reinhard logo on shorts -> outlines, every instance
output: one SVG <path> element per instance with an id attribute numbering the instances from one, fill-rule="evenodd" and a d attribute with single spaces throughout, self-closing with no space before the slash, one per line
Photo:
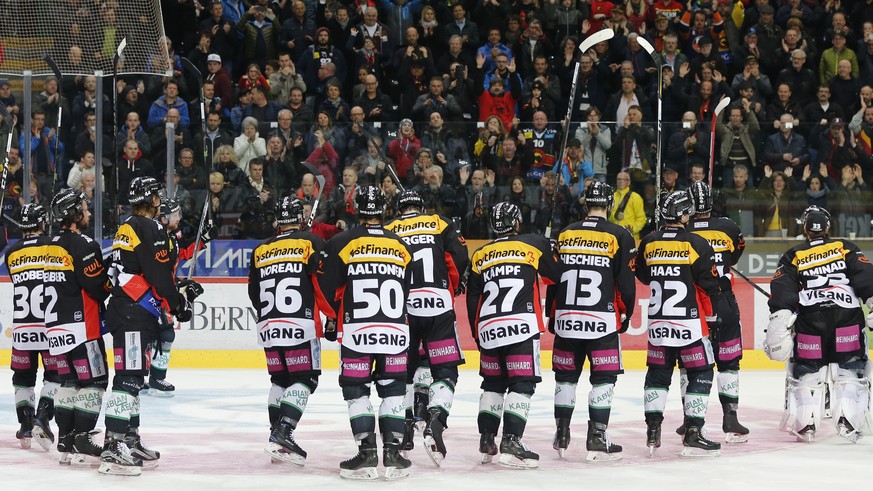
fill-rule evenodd
<path id="1" fill-rule="evenodd" d="M 143 367 L 141 353 L 141 340 L 139 332 L 129 332 L 125 334 L 125 370 L 141 370 Z"/>

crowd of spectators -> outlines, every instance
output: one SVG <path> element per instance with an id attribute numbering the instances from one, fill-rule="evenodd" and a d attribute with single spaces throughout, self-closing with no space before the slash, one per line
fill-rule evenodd
<path id="1" fill-rule="evenodd" d="M 31 197 L 44 202 L 60 186 L 79 188 L 94 200 L 95 166 L 103 166 L 106 234 L 126 215 L 126 184 L 141 174 L 164 179 L 170 168 L 183 209 L 183 226 L 196 227 L 205 199 L 222 237 L 262 239 L 272 234 L 274 202 L 290 193 L 311 201 L 318 192 L 312 169 L 326 177 L 322 201 L 315 214 L 321 229 L 331 233 L 355 225 L 354 186 L 376 183 L 393 199 L 401 187 L 420 191 L 429 210 L 454 219 L 468 239 L 489 239 L 488 214 L 493 203 L 509 199 L 522 207 L 525 231 L 558 230 L 585 214 L 584 187 L 595 179 L 614 185 L 616 196 L 612 218 L 638 237 L 652 227 L 656 195 L 701 179 L 714 182 L 716 212 L 734 218 L 748 236 L 795 236 L 797 216 L 810 203 L 831 209 L 835 235 L 870 236 L 871 203 L 864 175 L 873 175 L 873 4 L 863 0 L 629 0 L 625 3 L 600 0 L 161 0 L 169 61 L 153 61 L 169 68 L 166 76 L 119 75 L 117 84 L 90 76 L 48 77 L 34 95 L 31 128 L 23 129 L 21 94 L 12 94 L 8 80 L 0 80 L 0 99 L 14 114 L 18 131 L 11 155 L 4 215 L 23 202 L 21 154 L 28 147 L 32 153 Z M 119 2 L 75 2 L 75 15 L 58 14 L 59 22 L 100 22 L 116 41 Z M 110 55 L 109 34 L 100 42 L 57 36 L 68 61 Z M 616 36 L 583 54 L 577 49 L 583 39 L 601 29 L 612 29 Z M 95 115 L 96 84 L 104 83 L 104 113 Z M 97 118 L 102 119 L 102 162 L 95 160 Z M 187 57 L 203 74 L 202 85 L 180 60 Z M 717 118 L 713 111 L 722 97 L 730 97 L 730 104 Z M 640 45 L 641 36 L 656 48 L 652 57 Z M 59 106 L 65 116 L 59 133 L 55 131 Z M 201 122 L 201 90 L 207 119 Z M 167 165 L 169 143 L 175 161 Z"/>

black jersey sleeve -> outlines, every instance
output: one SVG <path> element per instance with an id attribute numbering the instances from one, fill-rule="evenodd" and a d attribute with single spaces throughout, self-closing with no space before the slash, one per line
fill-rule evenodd
<path id="1" fill-rule="evenodd" d="M 859 249 L 857 245 L 850 243 L 844 244 L 848 250 L 846 254 L 846 263 L 850 284 L 863 303 L 868 299 L 873 297 L 873 266 L 865 254 Z"/>
<path id="2" fill-rule="evenodd" d="M 541 254 L 537 267 L 537 271 L 547 286 L 556 284 L 560 282 L 563 271 L 562 263 L 559 261 L 557 253 L 548 239 L 542 236 L 536 236 L 535 246 L 540 250 Z"/>
<path id="3" fill-rule="evenodd" d="M 650 234 L 643 238 L 638 247 L 634 260 L 634 265 L 633 267 L 636 278 L 642 283 L 646 285 L 650 284 L 651 280 L 649 268 L 646 267 L 645 254 L 648 244 L 653 234 Z"/>
<path id="4" fill-rule="evenodd" d="M 108 273 L 104 261 L 99 243 L 82 238 L 82 241 L 75 241 L 76 251 L 71 251 L 74 263 L 74 271 L 82 289 L 100 305 L 109 297 Z"/>
<path id="5" fill-rule="evenodd" d="M 160 297 L 166 300 L 171 312 L 177 312 L 182 303 L 182 299 L 175 285 L 173 267 L 171 263 L 168 243 L 169 239 L 166 233 L 158 223 L 152 220 L 140 220 L 140 237 L 141 243 L 135 249 L 137 260 L 142 269 L 142 273 L 148 283 Z"/>
<path id="6" fill-rule="evenodd" d="M 442 233 L 442 239 L 446 255 L 445 260 L 448 271 L 449 280 L 452 292 L 456 291 L 460 281 L 461 277 L 465 272 L 469 263 L 469 258 L 466 243 L 463 237 L 456 231 L 453 223 L 445 218 L 441 217 L 447 224 Z"/>
<path id="7" fill-rule="evenodd" d="M 321 252 L 319 260 L 318 279 L 318 287 L 324 293 L 325 297 L 333 312 L 337 315 L 340 311 L 340 304 L 344 291 L 341 287 L 346 281 L 346 269 L 339 255 L 339 250 L 342 246 L 344 240 L 345 232 L 332 238 Z"/>
<path id="8" fill-rule="evenodd" d="M 483 290 L 483 279 L 482 275 L 474 270 L 471 270 L 468 280 L 466 298 L 468 319 L 471 329 L 472 335 L 474 340 L 478 339 L 477 321 L 479 306 Z"/>
<path id="9" fill-rule="evenodd" d="M 633 268 L 636 254 L 635 240 L 626 229 L 621 229 L 616 233 L 619 240 L 619 248 L 617 252 L 613 266 L 615 269 L 616 289 L 624 309 L 621 313 L 624 313 L 628 318 L 632 317 L 635 309 L 636 299 L 636 286 Z"/>
<path id="10" fill-rule="evenodd" d="M 770 290 L 771 294 L 768 303 L 771 313 L 784 309 L 795 311 L 798 308 L 800 287 L 797 268 L 794 263 L 795 250 L 791 249 L 784 254 L 780 260 L 776 270 L 770 282 Z"/>
<path id="11" fill-rule="evenodd" d="M 713 300 L 721 293 L 718 281 L 719 274 L 714 261 L 714 252 L 707 240 L 689 232 L 688 237 L 698 255 L 697 259 L 691 264 L 692 275 L 695 280 L 695 286 L 702 295 L 698 295 L 698 299 L 704 312 L 707 316 L 711 316 L 715 312 L 714 308 L 718 303 Z"/>

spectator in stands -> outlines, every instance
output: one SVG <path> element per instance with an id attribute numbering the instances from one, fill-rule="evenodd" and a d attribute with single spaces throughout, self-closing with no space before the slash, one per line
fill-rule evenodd
<path id="1" fill-rule="evenodd" d="M 185 148 L 178 154 L 178 162 L 175 168 L 175 174 L 178 179 L 177 183 L 187 190 L 192 191 L 202 190 L 206 189 L 208 182 L 208 172 L 206 168 L 199 164 L 195 163 L 194 153 L 190 148 Z"/>
<path id="2" fill-rule="evenodd" d="M 135 112 L 129 112 L 126 116 L 125 122 L 119 129 L 115 139 L 116 143 L 116 153 L 122 152 L 124 145 L 127 140 L 133 139 L 137 141 L 140 149 L 145 157 L 149 158 L 152 152 L 151 147 L 151 140 L 148 134 L 141 125 L 139 114 Z"/>
<path id="3" fill-rule="evenodd" d="M 82 155 L 85 151 L 97 152 L 95 147 L 97 134 L 96 126 L 97 118 L 94 113 L 88 113 L 85 117 L 84 126 L 76 137 L 75 143 L 73 151 L 73 155 Z M 115 160 L 114 156 L 112 138 L 104 132 L 102 149 L 103 151 L 103 166 L 110 164 Z"/>
<path id="4" fill-rule="evenodd" d="M 525 146 L 519 146 L 517 138 L 507 137 L 502 141 L 502 155 L 488 155 L 481 164 L 495 175 L 495 184 L 501 187 L 508 186 L 512 178 L 518 176 L 525 177 L 533 164 L 533 153 Z"/>
<path id="5" fill-rule="evenodd" d="M 518 104 L 519 110 L 519 119 L 522 121 L 532 121 L 534 112 L 543 111 L 549 120 L 555 120 L 555 105 L 549 97 L 545 96 L 545 86 L 541 81 L 537 80 L 532 83 L 530 93 L 524 93 Z"/>
<path id="6" fill-rule="evenodd" d="M 228 105 L 233 101 L 232 82 L 229 73 L 222 64 L 222 57 L 217 54 L 210 54 L 207 58 L 207 72 L 206 79 L 213 82 L 215 90 L 215 96 Z"/>
<path id="7" fill-rule="evenodd" d="M 230 213 L 238 212 L 241 207 L 239 201 L 239 188 L 228 187 L 225 183 L 223 173 L 215 171 L 210 174 L 209 179 L 209 212 L 214 222 L 219 229 L 219 234 L 218 238 L 223 239 L 232 238 L 223 232 L 224 215 Z"/>
<path id="8" fill-rule="evenodd" d="M 243 187 L 243 193 L 245 193 L 245 198 L 257 197 L 260 204 L 268 210 L 274 209 L 278 195 L 278 191 L 275 184 L 266 177 L 264 161 L 259 158 L 249 162 L 249 175 L 247 183 Z"/>
<path id="9" fill-rule="evenodd" d="M 865 209 L 865 204 L 870 198 L 867 185 L 864 180 L 861 166 L 857 163 L 843 166 L 840 170 L 840 180 L 829 197 L 834 218 L 832 224 L 835 236 L 851 237 L 851 235 L 869 236 L 870 228 L 870 216 Z"/>
<path id="10" fill-rule="evenodd" d="M 630 189 L 631 181 L 631 176 L 627 171 L 622 171 L 617 174 L 614 196 L 614 205 L 609 216 L 609 221 L 623 227 L 629 231 L 637 241 L 639 238 L 639 233 L 645 225 L 647 218 L 644 209 L 642 196 Z"/>
<path id="11" fill-rule="evenodd" d="M 524 179 L 520 176 L 517 176 L 512 179 L 507 191 L 504 195 L 503 200 L 511 202 L 517 206 L 521 212 L 522 220 L 520 233 L 530 233 L 532 229 L 532 217 L 533 209 L 530 202 Z"/>
<path id="12" fill-rule="evenodd" d="M 801 182 L 802 187 L 805 191 L 806 197 L 806 206 L 810 206 L 814 205 L 823 208 L 828 209 L 828 194 L 831 188 L 836 186 L 828 176 L 828 170 L 826 165 L 820 164 L 817 172 L 813 173 L 809 165 L 804 167 Z"/>
<path id="13" fill-rule="evenodd" d="M 341 159 L 325 132 L 331 130 L 329 123 L 329 117 L 324 113 L 320 113 L 319 118 L 324 124 L 327 117 L 327 126 L 319 125 L 305 138 L 311 142 L 307 144 L 307 148 L 313 149 L 304 162 L 314 166 L 325 178 L 325 193 L 329 193 L 336 185 L 336 173 Z M 337 137 L 337 132 L 331 132 L 330 136 Z"/>
<path id="14" fill-rule="evenodd" d="M 615 121 L 625 121 L 630 107 L 637 106 L 642 113 L 644 119 L 648 113 L 642 108 L 650 108 L 650 102 L 643 93 L 637 86 L 635 79 L 632 75 L 624 75 L 621 80 L 621 88 L 619 93 L 613 95 L 610 99 L 605 113 L 608 120 Z"/>
<path id="15" fill-rule="evenodd" d="M 414 162 L 410 170 L 407 172 L 406 177 L 401 179 L 405 187 L 412 188 L 421 185 L 425 183 L 425 172 L 436 165 L 434 155 L 432 150 L 423 146 L 416 154 Z"/>
<path id="16" fill-rule="evenodd" d="M 223 145 L 233 145 L 234 137 L 226 130 L 221 127 L 221 115 L 215 111 L 212 111 L 207 114 L 206 134 L 198 133 L 194 138 L 194 146 L 196 153 L 197 164 L 203 166 L 210 164 L 214 159 L 215 152 L 217 148 Z M 206 146 L 205 153 L 203 148 L 204 142 Z M 203 160 L 205 154 L 205 164 Z"/>
<path id="17" fill-rule="evenodd" d="M 853 77 L 857 77 L 859 73 L 859 67 L 857 57 L 854 51 L 846 46 L 846 35 L 838 31 L 833 33 L 831 40 L 832 42 L 832 47 L 825 50 L 822 54 L 819 66 L 819 80 L 821 84 L 825 84 L 832 78 L 838 74 L 839 62 L 844 60 L 850 62 L 850 71 Z"/>
<path id="18" fill-rule="evenodd" d="M 465 65 L 458 63 L 453 63 L 448 74 L 443 74 L 444 88 L 445 94 L 453 96 L 461 109 L 461 117 L 456 123 L 448 122 L 449 125 L 455 127 L 457 132 L 465 132 L 466 130 L 475 119 L 477 109 L 476 102 L 479 91 L 475 85 L 473 78 L 469 76 L 469 70 Z"/>
<path id="19" fill-rule="evenodd" d="M 306 157 L 303 153 L 302 136 L 297 137 L 297 146 L 290 139 L 288 144 L 283 144 L 281 137 L 277 135 L 273 135 L 268 138 L 267 149 L 267 155 L 263 158 L 265 178 L 277 188 L 280 196 L 287 195 L 291 190 L 295 190 L 299 187 L 302 168 L 298 169 L 299 163 Z"/>
<path id="20" fill-rule="evenodd" d="M 412 111 L 416 121 L 421 122 L 427 122 L 430 116 L 433 112 L 437 112 L 442 116 L 443 120 L 450 121 L 455 121 L 459 119 L 461 115 L 461 109 L 453 95 L 443 93 L 444 85 L 442 77 L 436 76 L 430 80 L 428 85 L 429 89 L 427 93 L 423 94 L 417 98 L 413 106 Z"/>
<path id="21" fill-rule="evenodd" d="M 783 114 L 789 114 L 798 121 L 801 115 L 801 108 L 793 99 L 790 87 L 786 84 L 780 84 L 777 88 L 775 99 L 768 105 L 767 110 L 768 119 L 773 122 L 773 127 L 776 128 L 778 124 L 778 121 Z"/>
<path id="22" fill-rule="evenodd" d="M 475 169 L 468 175 L 464 168 L 461 172 L 461 183 L 464 187 L 463 210 L 465 210 L 462 234 L 466 239 L 488 239 L 490 230 L 489 219 L 490 210 L 495 202 L 494 172 L 489 170 Z M 466 181 L 469 176 L 469 182 Z"/>
<path id="23" fill-rule="evenodd" d="M 548 57 L 550 53 L 554 53 L 554 47 L 550 40 L 544 35 L 541 22 L 535 18 L 528 21 L 527 29 L 524 30 L 520 47 L 517 52 L 517 60 L 518 70 L 523 79 L 534 73 L 534 63 L 537 56 L 544 56 Z"/>
<path id="24" fill-rule="evenodd" d="M 337 124 L 341 124 L 349 122 L 350 105 L 341 97 L 341 84 L 337 81 L 333 80 L 326 84 L 325 97 L 321 99 L 317 109 L 318 112 L 326 112 L 331 116 L 331 120 Z"/>
<path id="25" fill-rule="evenodd" d="M 463 65 L 469 69 L 475 66 L 476 62 L 474 57 L 471 52 L 463 49 L 464 43 L 463 38 L 459 35 L 451 35 L 448 41 L 448 50 L 444 52 L 438 60 L 436 67 L 437 71 L 442 74 L 450 73 L 452 64 L 459 63 Z"/>
<path id="26" fill-rule="evenodd" d="M 179 83 L 171 79 L 164 84 L 163 95 L 156 100 L 151 106 L 149 111 L 148 128 L 154 128 L 163 125 L 166 121 L 166 117 L 169 110 L 174 108 L 179 111 L 180 119 L 180 123 L 183 128 L 187 128 L 190 124 L 190 118 L 187 105 L 179 96 Z"/>
<path id="27" fill-rule="evenodd" d="M 290 92 L 287 109 L 291 111 L 293 118 L 296 131 L 303 131 L 315 122 L 314 112 L 312 107 L 304 102 L 304 91 L 298 87 L 293 87 Z"/>
<path id="28" fill-rule="evenodd" d="M 477 24 L 466 17 L 466 10 L 462 4 L 456 3 L 451 8 L 452 21 L 442 24 L 442 39 L 448 39 L 455 35 L 460 36 L 463 49 L 471 53 L 477 49 L 481 44 L 479 37 L 479 33 Z"/>
<path id="29" fill-rule="evenodd" d="M 410 59 L 407 61 L 418 60 L 423 60 L 435 70 L 433 54 L 429 48 L 419 43 L 420 37 L 418 29 L 414 27 L 410 27 L 406 29 L 405 37 L 406 39 L 406 44 L 398 46 L 394 53 L 386 53 L 386 58 L 390 59 L 389 65 L 392 71 L 398 71 L 404 59 Z"/>
<path id="30" fill-rule="evenodd" d="M 316 30 L 315 42 L 304 51 L 297 62 L 297 69 L 303 77 L 308 95 L 316 95 L 327 80 L 334 76 L 340 81 L 346 80 L 347 68 L 346 59 L 340 50 L 331 44 L 330 32 L 327 28 L 321 27 Z"/>
<path id="31" fill-rule="evenodd" d="M 847 60 L 840 60 L 838 64 L 837 74 L 827 82 L 832 95 L 831 100 L 843 109 L 845 114 L 853 114 L 858 108 L 858 99 L 861 90 L 862 84 L 855 74 L 853 74 L 851 63 Z"/>
<path id="32" fill-rule="evenodd" d="M 805 51 L 801 49 L 796 49 L 791 52 L 789 66 L 781 70 L 777 79 L 777 84 L 786 84 L 790 87 L 796 101 L 802 108 L 815 101 L 816 93 L 819 83 L 813 71 L 805 66 L 807 59 L 807 55 Z"/>
<path id="33" fill-rule="evenodd" d="M 266 141 L 259 135 L 258 128 L 258 120 L 251 117 L 246 117 L 243 122 L 243 133 L 234 139 L 233 147 L 237 158 L 238 165 L 246 174 L 250 174 L 248 163 L 252 160 L 266 156 Z"/>
<path id="34" fill-rule="evenodd" d="M 457 195 L 454 189 L 443 181 L 444 173 L 441 167 L 435 165 L 424 171 L 422 183 L 418 185 L 417 189 L 424 201 L 426 209 L 428 213 L 435 213 L 449 218 L 459 216 L 459 211 Z"/>
<path id="35" fill-rule="evenodd" d="M 507 56 L 507 62 L 513 58 L 512 50 L 506 45 L 501 42 L 501 30 L 496 27 L 491 27 L 487 33 L 487 40 L 485 44 L 478 48 L 476 53 L 477 57 L 481 56 L 485 58 L 485 63 L 482 69 L 486 72 L 493 70 L 496 66 L 495 62 L 498 55 L 503 54 Z"/>
<path id="36" fill-rule="evenodd" d="M 237 188 L 243 186 L 247 178 L 246 173 L 239 167 L 237 155 L 232 146 L 226 145 L 219 147 L 216 151 L 216 159 L 213 163 L 212 170 L 221 173 L 223 177 L 221 186 Z"/>
<path id="37" fill-rule="evenodd" d="M 289 53 L 292 58 L 298 59 L 304 51 L 313 41 L 316 36 L 317 27 L 314 10 L 308 9 L 305 3 L 301 0 L 293 0 L 291 3 L 291 14 L 282 24 L 279 36 L 279 48 Z M 347 10 L 345 14 L 346 20 L 348 17 Z"/>
<path id="38" fill-rule="evenodd" d="M 457 180 L 455 174 L 461 161 L 467 161 L 469 158 L 464 140 L 448 128 L 439 112 L 435 111 L 431 113 L 429 123 L 422 133 L 420 138 L 422 146 L 432 150 L 435 158 L 435 163 L 443 169 L 445 177 L 444 182 L 453 183 Z"/>
<path id="39" fill-rule="evenodd" d="M 727 212 L 727 216 L 739 225 L 744 235 L 753 236 L 754 232 L 753 218 L 758 206 L 757 200 L 758 196 L 756 189 L 752 185 L 748 167 L 743 164 L 735 164 L 732 171 L 732 179 L 726 182 L 722 192 L 724 196 L 725 208 Z"/>
<path id="40" fill-rule="evenodd" d="M 873 168 L 873 105 L 863 97 L 861 99 L 861 109 L 853 117 L 849 125 L 849 129 L 853 134 L 857 143 L 855 150 L 857 154 L 858 159 L 862 166 L 869 169 Z"/>
<path id="41" fill-rule="evenodd" d="M 200 22 L 199 27 L 201 32 L 208 32 L 211 37 L 211 48 L 215 54 L 219 56 L 219 63 L 222 58 L 226 60 L 226 74 L 232 71 L 231 61 L 232 62 L 236 32 L 234 30 L 234 26 L 229 20 L 224 18 L 224 11 L 222 3 L 213 1 L 209 8 L 209 17 Z"/>
<path id="42" fill-rule="evenodd" d="M 764 176 L 759 187 L 759 207 L 755 217 L 756 226 L 755 235 L 770 237 L 794 237 L 797 233 L 796 218 L 802 210 L 799 210 L 794 195 L 794 182 L 791 178 L 793 167 L 785 167 L 785 172 L 772 170 L 768 164 L 764 166 Z"/>
<path id="43" fill-rule="evenodd" d="M 480 58 L 476 62 L 476 69 L 474 73 L 474 86 L 483 87 L 478 97 L 479 111 L 479 120 L 484 122 L 491 116 L 497 116 L 504 125 L 504 129 L 508 132 L 514 127 L 516 101 L 521 97 L 521 82 L 515 71 L 515 59 L 508 66 L 509 76 L 508 80 L 497 78 L 492 79 L 487 89 L 484 87 L 483 76 L 480 62 L 484 59 Z M 505 90 L 505 83 L 509 82 L 509 91 Z"/>
<path id="44" fill-rule="evenodd" d="M 827 131 L 820 135 L 819 148 L 817 155 L 816 163 L 825 165 L 830 173 L 834 175 L 844 166 L 852 163 L 858 161 L 857 157 L 850 143 L 850 135 L 846 130 L 844 122 L 842 118 L 836 117 L 830 121 L 829 127 Z"/>
<path id="45" fill-rule="evenodd" d="M 156 177 L 157 175 L 151 162 L 143 157 L 136 140 L 128 140 L 124 147 L 124 152 L 117 165 L 110 167 L 111 171 L 108 176 L 109 182 L 117 185 L 112 187 L 115 192 L 115 201 L 120 206 L 117 210 L 120 225 L 129 213 L 129 203 L 126 190 L 128 190 L 132 180 L 137 177 Z"/>
<path id="46" fill-rule="evenodd" d="M 396 138 L 389 143 L 388 151 L 388 155 L 394 162 L 394 168 L 399 178 L 403 181 L 412 170 L 413 164 L 421 146 L 421 140 L 416 136 L 412 121 L 407 118 L 400 121 L 400 129 Z M 410 178 L 415 178 L 413 174 Z"/>
<path id="47" fill-rule="evenodd" d="M 757 167 L 757 150 L 756 144 L 759 140 L 760 127 L 756 115 L 751 109 L 751 101 L 745 98 L 741 100 L 741 107 L 731 106 L 728 110 L 728 117 L 729 121 L 727 125 L 719 121 L 717 125 L 717 137 L 720 142 L 719 153 L 719 167 L 721 171 L 716 173 L 715 179 L 722 175 L 722 185 L 726 186 L 736 181 L 734 169 L 739 165 L 745 166 L 747 180 L 749 169 Z M 744 113 L 747 120 L 743 121 Z"/>
<path id="48" fill-rule="evenodd" d="M 298 87 L 305 92 L 306 86 L 302 76 L 297 71 L 290 53 L 284 52 L 279 55 L 279 60 L 280 69 L 275 73 L 271 74 L 269 82 L 270 92 L 273 97 L 274 101 L 283 106 L 287 104 L 291 89 Z"/>
<path id="49" fill-rule="evenodd" d="M 591 106 L 587 112 L 586 119 L 587 123 L 581 124 L 575 133 L 575 137 L 579 139 L 585 149 L 586 156 L 592 163 L 595 178 L 601 182 L 607 182 L 608 162 L 608 154 L 612 145 L 612 134 L 609 126 L 600 124 L 601 116 L 600 110 L 595 106 Z"/>
<path id="50" fill-rule="evenodd" d="M 152 151 L 152 161 L 157 164 L 156 170 L 158 178 L 166 175 L 167 157 L 167 146 L 168 130 L 163 126 L 158 126 L 152 130 L 150 135 Z M 165 122 L 174 124 L 172 136 L 174 149 L 174 152 L 177 156 L 183 148 L 189 148 L 193 147 L 193 140 L 190 131 L 181 125 L 179 112 L 176 108 L 172 108 L 166 113 Z"/>
<path id="51" fill-rule="evenodd" d="M 382 142 L 381 137 L 375 136 L 367 142 L 367 147 L 366 151 L 355 158 L 353 162 L 355 166 L 359 169 L 358 181 L 363 185 L 380 185 L 384 176 L 390 176 L 387 166 L 392 165 L 393 161 L 380 153 Z"/>
<path id="52" fill-rule="evenodd" d="M 79 184 L 83 174 L 88 171 L 94 173 L 95 163 L 95 156 L 93 151 L 85 151 L 77 163 L 71 166 L 67 179 L 67 187 L 75 189 L 79 187 Z M 102 190 L 106 191 L 105 186 Z"/>
<path id="53" fill-rule="evenodd" d="M 240 47 L 242 59 L 245 64 L 255 63 L 263 70 L 265 60 L 277 58 L 277 47 L 280 28 L 271 20 L 267 18 L 267 8 L 262 5 L 255 5 L 249 9 L 236 25 L 236 30 L 242 33 L 243 39 Z"/>
<path id="54" fill-rule="evenodd" d="M 547 228 L 551 225 L 551 235 L 547 238 L 556 239 L 563 228 L 569 223 L 570 207 L 574 201 L 567 186 L 558 182 L 558 174 L 553 171 L 548 171 L 541 177 L 538 192 L 538 205 L 533 227 L 538 234 L 545 234 Z"/>
<path id="55" fill-rule="evenodd" d="M 502 142 L 507 136 L 507 132 L 503 125 L 502 121 L 496 116 L 493 115 L 488 117 L 479 131 L 479 136 L 474 145 L 474 155 L 482 162 L 489 158 L 501 157 L 502 153 Z"/>
<path id="56" fill-rule="evenodd" d="M 59 85 L 58 80 L 51 76 L 46 78 L 43 84 L 43 90 L 34 96 L 33 101 L 33 107 L 41 109 L 46 116 L 46 126 L 50 128 L 56 128 L 59 109 L 62 109 L 62 117 L 70 114 L 70 103 L 59 91 Z M 62 132 L 60 136 L 64 141 L 69 130 L 65 125 L 60 128 Z"/>
<path id="57" fill-rule="evenodd" d="M 615 156 L 613 166 L 624 172 L 628 172 L 632 179 L 631 185 L 636 189 L 642 189 L 642 183 L 649 179 L 652 173 L 651 168 L 652 160 L 652 147 L 654 143 L 654 130 L 649 126 L 642 123 L 643 117 L 641 108 L 636 104 L 628 108 L 625 116 L 623 125 L 618 128 L 616 139 L 613 143 L 613 151 Z"/>
<path id="58" fill-rule="evenodd" d="M 710 131 L 698 123 L 694 112 L 688 111 L 682 117 L 681 130 L 671 132 L 666 150 L 667 160 L 666 166 L 675 168 L 679 173 L 687 176 L 691 166 L 696 163 L 708 163 L 710 143 Z"/>
<path id="59" fill-rule="evenodd" d="M 97 82 L 95 76 L 88 76 L 84 78 L 83 90 L 73 100 L 71 111 L 72 111 L 72 121 L 75 126 L 73 132 L 80 132 L 84 130 L 84 122 L 88 113 L 94 114 L 96 110 L 96 90 Z M 104 107 L 103 118 L 104 124 L 111 124 L 112 116 L 112 107 L 111 102 L 106 94 L 104 94 L 103 107 Z M 18 114 L 17 106 L 13 98 L 11 106 L 7 104 L 12 114 Z M 0 80 L 0 101 L 5 103 L 3 90 L 4 84 Z M 8 87 L 8 80 L 5 85 Z"/>
<path id="60" fill-rule="evenodd" d="M 340 228 L 344 229 L 357 223 L 357 214 L 354 199 L 355 193 L 358 186 L 358 168 L 354 166 L 346 166 L 342 172 L 342 182 L 335 188 L 330 193 L 326 200 L 325 206 L 320 208 L 317 220 L 322 223 L 326 223 L 335 225 Z"/>
<path id="61" fill-rule="evenodd" d="M 31 167 L 33 175 L 35 175 L 38 182 L 40 192 L 46 196 L 53 196 L 55 183 L 63 171 L 55 166 L 64 161 L 64 146 L 54 129 L 45 126 L 46 116 L 41 108 L 34 108 L 31 114 L 31 128 L 27 135 L 23 132 L 19 135 L 19 151 L 23 154 L 29 145 L 32 158 Z M 7 138 L 12 138 L 12 135 L 7 135 Z"/>
<path id="62" fill-rule="evenodd" d="M 763 161 L 775 171 L 784 171 L 786 167 L 801 168 L 809 162 L 809 155 L 805 139 L 798 133 L 794 132 L 794 127 L 797 123 L 790 114 L 783 114 L 778 121 L 773 124 L 780 131 L 768 137 L 764 149 Z M 764 188 L 763 184 L 759 187 Z"/>
<path id="63" fill-rule="evenodd" d="M 269 206 L 262 200 L 264 196 L 269 196 L 265 191 L 259 194 L 250 194 L 245 196 L 242 200 L 242 204 L 243 208 L 232 234 L 233 239 L 248 239 L 263 240 L 272 237 L 275 233 L 275 229 L 274 224 L 276 219 L 274 210 L 274 206 Z M 272 202 L 272 199 L 267 198 L 268 202 Z"/>
<path id="64" fill-rule="evenodd" d="M 253 63 L 248 65 L 246 73 L 239 79 L 238 88 L 251 90 L 255 87 L 259 87 L 265 91 L 265 92 L 270 90 L 269 80 L 262 74 L 258 64 Z"/>
<path id="65" fill-rule="evenodd" d="M 365 6 L 362 13 L 363 20 L 360 24 L 350 29 L 350 36 L 345 46 L 346 51 L 358 50 L 363 47 L 365 38 L 370 37 L 375 43 L 375 49 L 382 54 L 389 54 L 388 58 L 390 59 L 390 54 L 394 52 L 392 39 L 388 29 L 384 24 L 378 22 L 378 12 L 375 6 Z M 379 64 L 380 66 L 384 60 L 380 60 Z"/>
<path id="66" fill-rule="evenodd" d="M 364 120 L 368 123 L 386 123 L 391 122 L 394 116 L 392 108 L 393 104 L 390 98 L 379 90 L 379 84 L 378 79 L 373 73 L 366 76 L 364 83 L 365 88 L 363 94 L 354 103 L 362 108 L 364 115 Z"/>

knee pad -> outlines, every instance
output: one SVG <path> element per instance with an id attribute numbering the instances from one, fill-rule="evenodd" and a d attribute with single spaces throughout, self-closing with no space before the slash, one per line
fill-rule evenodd
<path id="1" fill-rule="evenodd" d="M 609 375 L 593 372 L 592 372 L 589 378 L 589 383 L 593 386 L 597 385 L 612 384 L 614 385 L 617 381 L 617 375 L 613 374 Z"/>
<path id="2" fill-rule="evenodd" d="M 846 418 L 853 428 L 863 433 L 872 427 L 870 413 L 870 381 L 871 365 L 869 361 L 865 361 L 864 369 L 847 369 L 834 364 L 830 366 L 833 382 L 834 395 L 832 403 L 832 413 L 835 424 L 839 422 L 841 417 Z"/>
<path id="3" fill-rule="evenodd" d="M 432 367 L 431 372 L 433 381 L 445 380 L 450 381 L 453 385 L 457 384 L 459 374 L 457 365 L 450 367 Z"/>
<path id="4" fill-rule="evenodd" d="M 725 361 L 716 360 L 716 365 L 719 372 L 739 371 L 740 361 L 739 357 L 734 359 Z"/>
<path id="5" fill-rule="evenodd" d="M 688 384 L 686 393 L 703 394 L 709 394 L 711 390 L 714 373 L 713 368 L 702 370 L 686 370 L 688 380 Z"/>
<path id="6" fill-rule="evenodd" d="M 797 378 L 789 376 L 786 388 L 786 404 L 785 411 L 779 429 L 795 433 L 811 423 L 819 429 L 824 411 L 826 384 L 828 376 L 828 366 L 820 367 L 818 372 L 804 374 Z"/>
<path id="7" fill-rule="evenodd" d="M 290 375 L 287 371 L 283 371 L 276 373 L 270 374 L 270 380 L 272 384 L 282 387 L 283 389 L 288 387 L 292 384 L 292 380 Z"/>
<path id="8" fill-rule="evenodd" d="M 310 393 L 310 394 L 315 392 L 318 386 L 318 376 L 311 376 L 309 377 L 300 376 L 296 377 L 290 377 L 290 382 L 288 387 L 295 384 L 301 384 L 307 387 Z"/>
<path id="9" fill-rule="evenodd" d="M 114 375 L 112 389 L 114 391 L 121 391 L 129 394 L 136 397 L 144 384 L 144 376 L 128 375 Z"/>
<path id="10" fill-rule="evenodd" d="M 512 392 L 529 396 L 533 395 L 535 391 L 536 384 L 531 381 L 520 381 L 522 382 L 509 383 L 509 391 Z"/>
<path id="11" fill-rule="evenodd" d="M 380 398 L 395 397 L 403 397 L 406 393 L 406 386 L 405 381 L 394 379 L 384 379 L 376 381 L 376 386 L 377 394 Z"/>
<path id="12" fill-rule="evenodd" d="M 505 381 L 499 378 L 485 378 L 481 384 L 480 383 L 480 388 L 485 392 L 492 392 L 500 394 L 505 394 L 507 389 L 507 385 Z"/>
<path id="13" fill-rule="evenodd" d="M 13 370 L 12 380 L 12 384 L 17 387 L 34 387 L 36 383 L 37 375 L 37 368 L 22 370 Z"/>
<path id="14" fill-rule="evenodd" d="M 363 384 L 359 385 L 342 386 L 342 391 L 343 399 L 347 401 L 355 400 L 364 397 L 370 397 L 371 391 L 369 384 Z"/>
<path id="15" fill-rule="evenodd" d="M 672 367 L 649 367 L 646 374 L 644 386 L 646 387 L 669 388 L 671 384 L 672 373 L 673 371 Z"/>
<path id="16" fill-rule="evenodd" d="M 169 328 L 163 328 L 159 331 L 158 336 L 158 342 L 163 344 L 164 343 L 173 343 L 175 339 L 176 335 L 175 328 L 174 330 L 171 325 Z M 170 348 L 162 348 L 167 350 Z"/>

